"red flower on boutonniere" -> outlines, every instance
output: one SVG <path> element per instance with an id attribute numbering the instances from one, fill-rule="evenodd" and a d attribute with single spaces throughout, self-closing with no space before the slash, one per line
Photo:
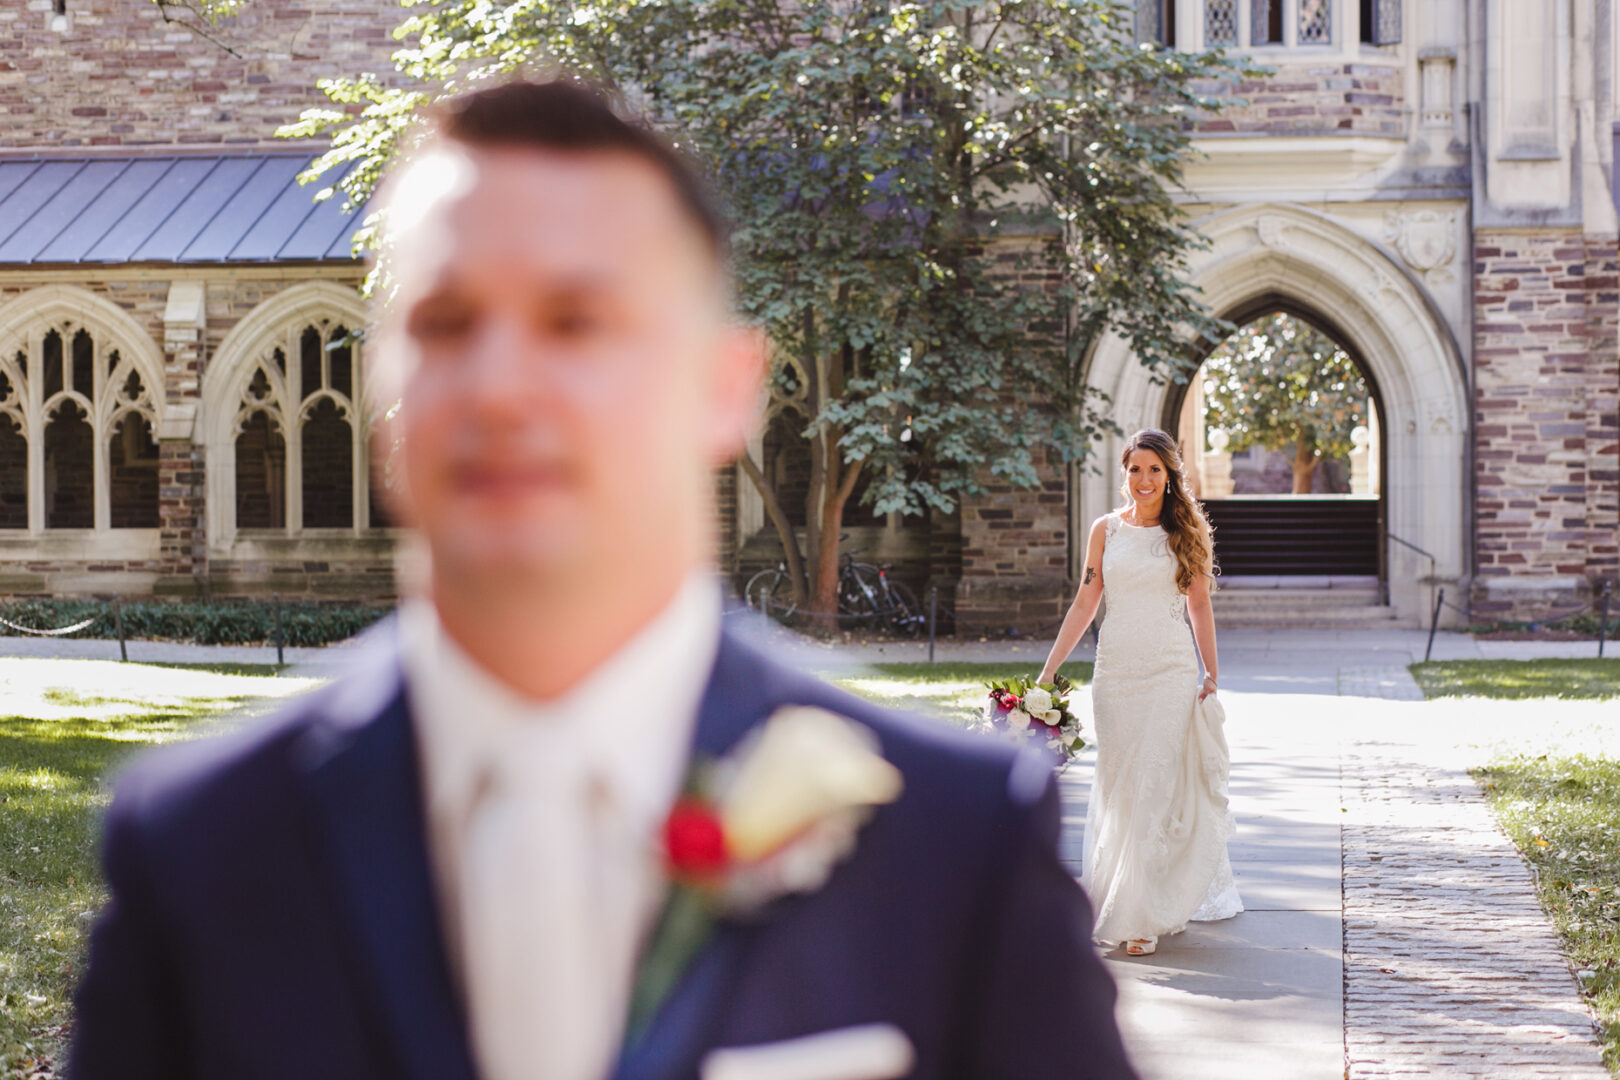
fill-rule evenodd
<path id="1" fill-rule="evenodd" d="M 634 1040 L 722 918 L 748 918 L 781 896 L 817 890 L 827 881 L 837 863 L 854 851 L 857 833 L 875 807 L 894 801 L 902 791 L 901 773 L 882 756 L 873 732 L 846 717 L 811 706 L 788 706 L 776 711 L 723 760 L 693 762 L 684 792 L 666 820 L 662 833 L 663 857 L 670 884 L 666 905 L 637 977 L 633 993 L 629 1031 Z"/>
<path id="2" fill-rule="evenodd" d="M 717 813 L 703 801 L 690 797 L 683 797 L 672 810 L 664 826 L 663 840 L 670 875 L 678 880 L 708 879 L 723 872 L 729 864 L 723 825 Z"/>

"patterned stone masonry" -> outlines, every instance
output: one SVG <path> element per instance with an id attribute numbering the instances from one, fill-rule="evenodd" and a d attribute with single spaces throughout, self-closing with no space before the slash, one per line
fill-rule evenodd
<path id="1" fill-rule="evenodd" d="M 1479 568 L 1483 576 L 1612 578 L 1620 561 L 1620 416 L 1620 362 L 1616 359 L 1617 269 L 1613 238 L 1583 238 L 1577 231 L 1551 230 L 1478 234 L 1475 247 L 1476 470 Z M 1476 594 L 1476 614 L 1513 615 L 1511 601 Z"/>
<path id="2" fill-rule="evenodd" d="M 1068 489 L 1061 467 L 1037 461 L 1042 480 L 1039 488 L 1029 489 L 990 483 L 983 494 L 964 505 L 961 514 L 961 545 L 962 575 L 956 590 L 956 611 L 962 632 L 1015 628 L 1022 633 L 1051 633 L 1074 592 L 1068 579 Z"/>
<path id="3" fill-rule="evenodd" d="M 1212 97 L 1241 99 L 1241 103 L 1195 118 L 1195 129 L 1201 134 L 1248 134 L 1271 133 L 1306 134 L 1340 133 L 1398 135 L 1406 131 L 1404 81 L 1400 67 L 1358 63 L 1326 65 L 1278 65 L 1274 74 L 1260 79 L 1204 83 L 1198 91 Z"/>
<path id="4" fill-rule="evenodd" d="M 1541 910 L 1527 870 L 1460 762 L 1424 762 L 1400 747 L 1379 743 L 1346 746 L 1342 759 L 1344 796 L 1343 863 L 1346 1080 L 1404 1075 L 1491 1080 L 1555 1077 L 1565 1080 L 1607 1080 L 1594 1030 L 1555 932 Z"/>
<path id="5" fill-rule="evenodd" d="M 253 144 L 273 141 L 275 130 L 307 108 L 331 104 L 316 88 L 317 78 L 375 72 L 393 79 L 391 30 L 404 19 L 401 7 L 376 0 L 253 0 L 239 15 L 208 27 L 184 5 L 120 0 L 74 0 L 68 6 L 66 30 L 52 30 L 53 6 L 50 0 L 29 0 L 0 7 L 0 145 L 58 150 L 75 147 L 168 144 Z"/>

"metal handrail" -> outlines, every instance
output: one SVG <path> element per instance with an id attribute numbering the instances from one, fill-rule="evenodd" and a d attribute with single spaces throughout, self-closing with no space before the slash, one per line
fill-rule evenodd
<path id="1" fill-rule="evenodd" d="M 1430 573 L 1428 577 L 1431 593 L 1431 607 L 1433 607 L 1436 587 L 1437 561 L 1435 555 L 1386 529 L 1385 534 L 1387 539 L 1395 542 L 1427 558 L 1430 563 Z M 1389 603 L 1389 588 L 1387 573 L 1383 584 L 1385 605 Z"/>

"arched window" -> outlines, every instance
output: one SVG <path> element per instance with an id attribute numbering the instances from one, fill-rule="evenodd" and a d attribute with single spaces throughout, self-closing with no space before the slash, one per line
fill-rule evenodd
<path id="1" fill-rule="evenodd" d="M 156 528 L 158 524 L 158 452 L 154 436 L 159 387 L 148 385 L 157 369 L 136 362 L 137 337 L 117 334 L 96 316 L 103 303 L 92 295 L 47 288 L 13 301 L 0 360 L 0 530 L 92 530 Z M 114 310 L 106 322 L 116 325 L 128 317 Z"/>
<path id="2" fill-rule="evenodd" d="M 232 433 L 235 530 L 350 530 L 373 527 L 375 513 L 367 479 L 364 421 L 358 401 L 359 363 L 357 338 L 348 324 L 335 315 L 300 319 L 263 342 L 255 360 L 240 377 Z"/>

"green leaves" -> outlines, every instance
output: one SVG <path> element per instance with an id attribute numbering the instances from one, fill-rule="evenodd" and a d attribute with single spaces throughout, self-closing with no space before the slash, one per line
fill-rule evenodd
<path id="1" fill-rule="evenodd" d="M 1333 340 L 1296 317 L 1279 313 L 1255 321 L 1239 329 L 1210 355 L 1203 368 L 1207 426 L 1227 430 L 1233 452 L 1252 446 L 1276 449 L 1295 444 L 1301 433 L 1319 455 L 1338 457 L 1350 453 L 1352 429 L 1368 422 L 1370 388 L 1355 363 Z"/>
<path id="2" fill-rule="evenodd" d="M 511 70 L 555 67 L 596 81 L 657 123 L 707 167 L 733 218 L 737 306 L 742 317 L 766 328 L 777 362 L 799 370 L 773 380 L 777 408 L 802 408 L 835 457 L 815 475 L 818 486 L 842 467 L 867 471 L 866 498 L 887 511 L 949 510 L 987 477 L 1034 485 L 1037 457 L 1082 461 L 1110 423 L 1106 398 L 1084 390 L 1084 366 L 1092 345 L 1109 329 L 1124 336 L 1144 363 L 1172 375 L 1193 342 L 1214 342 L 1224 330 L 1180 277 L 1187 253 L 1200 244 L 1172 200 L 1189 147 L 1188 114 L 1212 107 L 1194 88 L 1236 72 L 1220 57 L 1136 48 L 1119 29 L 1131 23 L 1126 0 L 865 0 L 807 4 L 778 0 L 444 0 L 413 5 L 399 30 L 398 85 L 367 77 L 322 84 L 336 108 L 310 110 L 286 133 L 305 137 L 332 132 L 333 148 L 311 167 L 312 176 L 353 161 L 342 195 L 359 203 L 374 189 L 381 167 L 410 140 L 412 118 L 429 97 Z"/>

